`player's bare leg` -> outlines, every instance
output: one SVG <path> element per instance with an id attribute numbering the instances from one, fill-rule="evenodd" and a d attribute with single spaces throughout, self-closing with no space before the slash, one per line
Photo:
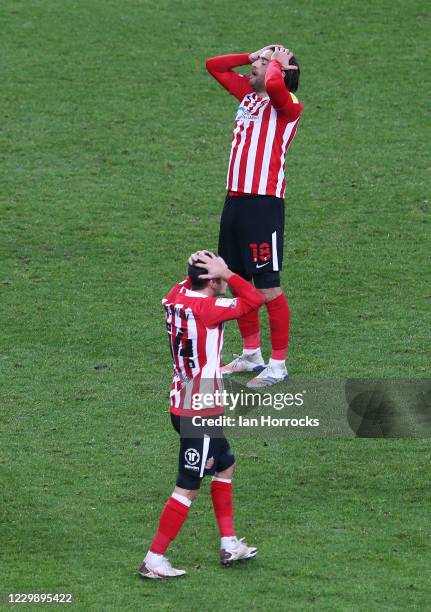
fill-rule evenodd
<path id="1" fill-rule="evenodd" d="M 253 558 L 257 554 L 257 549 L 253 547 L 249 547 L 243 540 L 236 537 L 233 525 L 233 509 L 232 486 L 232 480 L 234 469 L 234 464 L 225 470 L 215 473 L 211 483 L 211 494 L 214 510 L 219 528 L 221 538 L 220 553 L 220 560 L 223 565 L 229 565 L 235 561 Z"/>
<path id="2" fill-rule="evenodd" d="M 168 500 L 161 514 L 157 533 L 144 560 L 139 569 L 140 576 L 144 578 L 155 579 L 167 579 L 180 577 L 186 574 L 185 570 L 173 568 L 168 559 L 164 556 L 170 544 L 178 534 L 187 517 L 188 512 L 192 501 L 198 493 L 198 490 L 189 490 L 176 486 L 171 496 Z"/>

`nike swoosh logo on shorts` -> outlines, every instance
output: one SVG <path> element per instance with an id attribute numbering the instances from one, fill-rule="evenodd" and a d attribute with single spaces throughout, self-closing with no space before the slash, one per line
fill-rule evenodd
<path id="1" fill-rule="evenodd" d="M 262 264 L 256 264 L 256 268 L 260 268 L 265 266 L 269 264 L 271 262 L 267 261 L 266 263 Z"/>

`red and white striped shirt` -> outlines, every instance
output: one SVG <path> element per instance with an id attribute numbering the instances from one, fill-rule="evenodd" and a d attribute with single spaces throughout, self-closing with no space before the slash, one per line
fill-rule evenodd
<path id="1" fill-rule="evenodd" d="M 232 68 L 251 63 L 247 54 L 240 54 L 212 58 L 206 61 L 207 70 L 234 96 L 240 101 L 234 124 L 227 178 L 227 191 L 251 194 L 270 195 L 283 198 L 285 193 L 285 161 L 286 153 L 294 137 L 303 106 L 285 86 L 280 63 L 274 60 L 269 62 L 265 78 L 266 97 L 258 97 L 250 85 L 248 76 L 235 73 Z"/>
<path id="2" fill-rule="evenodd" d="M 204 400 L 204 395 L 216 397 L 215 391 L 223 392 L 221 368 L 221 354 L 223 343 L 224 321 L 236 319 L 263 304 L 265 298 L 252 285 L 237 275 L 232 275 L 228 281 L 229 286 L 233 289 L 237 297 L 233 299 L 210 297 L 190 289 L 190 281 L 186 280 L 174 286 L 162 302 L 165 310 L 167 330 L 174 369 L 170 396 L 171 400 L 170 411 L 178 416 L 195 416 L 199 414 L 211 416 L 223 413 L 223 405 Z"/>

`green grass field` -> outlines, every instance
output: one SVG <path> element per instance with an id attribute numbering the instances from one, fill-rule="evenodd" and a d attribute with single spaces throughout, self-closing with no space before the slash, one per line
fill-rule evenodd
<path id="1" fill-rule="evenodd" d="M 77 610 L 419 610 L 431 610 L 429 521 L 431 453 L 427 439 L 234 439 L 233 444 L 238 463 L 235 488 L 237 533 L 259 547 L 259 558 L 248 564 L 222 570 L 218 563 L 218 539 L 206 481 L 184 528 L 168 556 L 189 575 L 179 582 L 145 583 L 135 573 L 150 542 L 163 504 L 174 486 L 178 443 L 167 414 L 171 368 L 159 299 L 183 275 L 185 258 L 198 247 L 216 248 L 235 102 L 203 70 L 206 56 L 251 50 L 278 39 L 295 50 L 302 65 L 300 97 L 306 108 L 289 156 L 284 283 L 293 312 L 289 366 L 294 375 L 322 378 L 364 377 L 427 378 L 430 371 L 430 203 L 426 180 L 428 156 L 426 59 L 430 29 L 424 2 L 388 0 L 293 3 L 219 2 L 210 7 L 196 1 L 6 0 L 2 3 L 2 69 L 0 293 L 1 297 L 0 592 L 73 592 Z M 226 329 L 225 357 L 240 347 L 235 324 Z M 267 356 L 270 336 L 264 322 L 264 347 Z"/>

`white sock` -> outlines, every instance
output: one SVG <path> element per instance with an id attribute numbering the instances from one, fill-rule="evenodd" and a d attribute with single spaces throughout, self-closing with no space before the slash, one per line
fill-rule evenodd
<path id="1" fill-rule="evenodd" d="M 261 348 L 260 347 L 256 349 L 249 349 L 243 348 L 243 355 L 255 355 L 262 360 Z"/>
<path id="2" fill-rule="evenodd" d="M 278 360 L 271 358 L 269 360 L 269 365 L 270 367 L 279 368 L 285 368 L 286 366 L 285 360 Z"/>
<path id="3" fill-rule="evenodd" d="M 150 565 L 150 566 L 155 567 L 160 564 L 164 557 L 163 555 L 155 553 L 148 551 L 144 561 Z"/>
<path id="4" fill-rule="evenodd" d="M 188 507 L 190 507 L 192 502 L 191 500 L 187 498 L 187 497 L 175 492 L 174 491 L 171 495 L 171 497 L 175 499 L 184 505 Z"/>
<path id="5" fill-rule="evenodd" d="M 237 541 L 237 540 L 236 536 L 229 536 L 227 537 L 221 537 L 221 548 L 228 550 L 230 546 L 235 545 Z"/>
<path id="6" fill-rule="evenodd" d="M 212 481 L 215 481 L 227 483 L 231 483 L 232 481 L 232 479 L 221 478 L 219 477 L 213 476 L 212 479 Z"/>

